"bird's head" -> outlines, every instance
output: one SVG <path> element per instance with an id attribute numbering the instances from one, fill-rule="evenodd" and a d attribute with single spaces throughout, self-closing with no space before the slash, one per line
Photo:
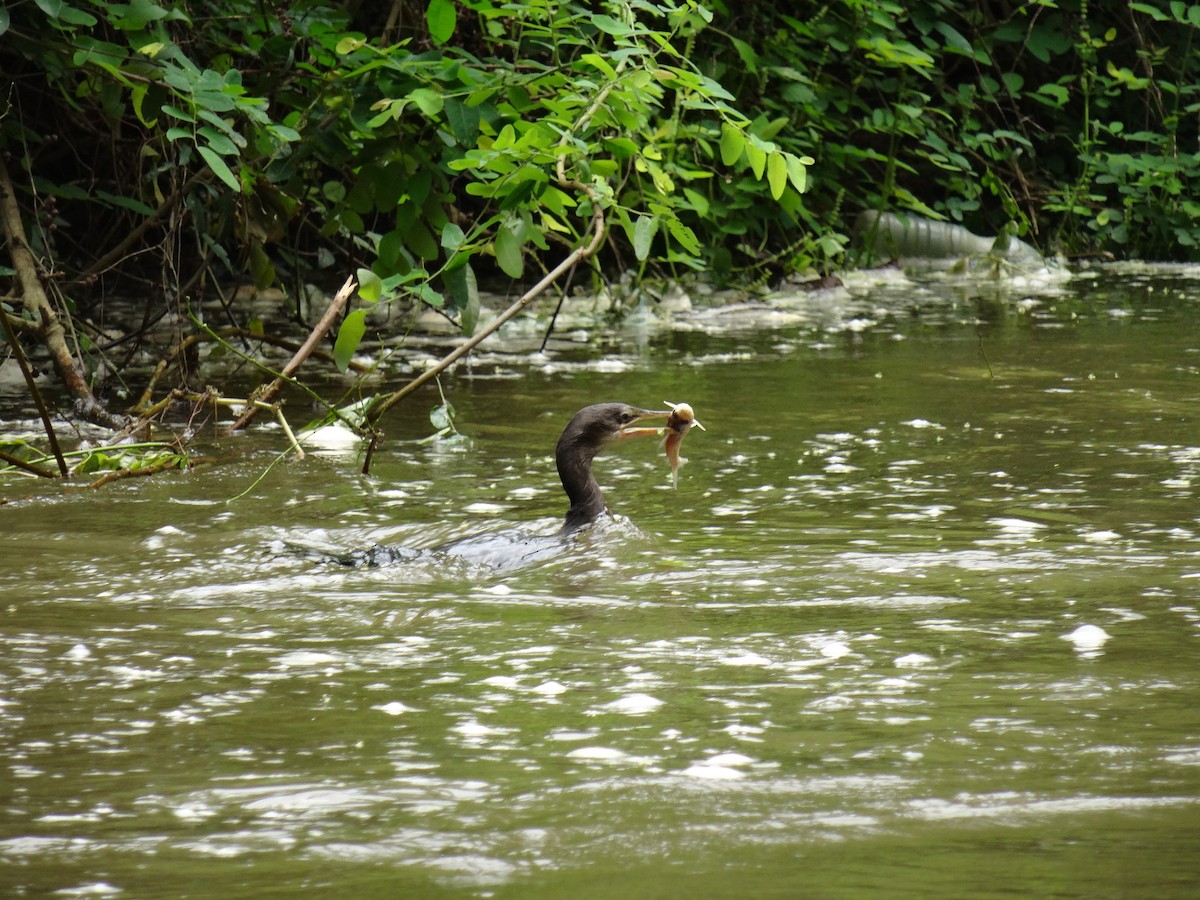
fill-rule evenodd
<path id="1" fill-rule="evenodd" d="M 648 410 L 622 403 L 600 403 L 583 408 L 570 421 L 561 435 L 556 450 L 556 464 L 565 491 L 571 501 L 563 531 L 569 532 L 593 520 L 606 510 L 603 497 L 591 471 L 592 458 L 607 445 L 633 437 L 668 435 L 667 440 L 675 443 L 666 446 L 674 471 L 679 467 L 678 444 L 691 425 L 700 425 L 688 404 L 669 405 L 670 410 Z"/>
<path id="2" fill-rule="evenodd" d="M 573 417 L 564 432 L 563 438 L 578 449 L 594 453 L 613 442 L 639 436 L 659 435 L 671 415 L 672 410 L 656 411 L 643 409 L 623 403 L 598 403 L 584 408 Z M 660 424 L 646 426 L 647 422 L 656 422 Z"/>

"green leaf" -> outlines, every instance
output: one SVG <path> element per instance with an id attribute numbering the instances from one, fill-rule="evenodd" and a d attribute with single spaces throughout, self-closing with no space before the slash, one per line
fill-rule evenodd
<path id="1" fill-rule="evenodd" d="M 518 279 L 522 276 L 524 259 L 521 250 L 522 243 L 515 229 L 511 223 L 505 223 L 498 231 L 495 242 L 495 252 L 497 261 L 502 270 L 512 278 Z"/>
<path id="2" fill-rule="evenodd" d="M 132 0 L 126 7 L 125 15 L 117 17 L 114 24 L 119 28 L 125 31 L 142 31 L 148 23 L 160 20 L 168 16 L 168 12 L 149 0 Z"/>
<path id="3" fill-rule="evenodd" d="M 580 62 L 588 64 L 597 70 L 608 79 L 613 80 L 616 78 L 616 73 L 612 66 L 607 62 L 601 54 L 597 53 L 587 53 L 580 56 Z"/>
<path id="4" fill-rule="evenodd" d="M 802 193 L 806 190 L 807 166 L 812 164 L 813 160 L 809 157 L 800 158 L 790 153 L 785 153 L 787 171 L 788 177 L 797 192 Z"/>
<path id="5" fill-rule="evenodd" d="M 365 333 L 365 309 L 357 309 L 348 314 L 343 321 L 339 329 L 333 352 L 335 364 L 339 371 L 344 373 L 348 370 L 349 364 Z"/>
<path id="6" fill-rule="evenodd" d="M 633 29 L 629 26 L 607 15 L 594 15 L 590 17 L 591 24 L 604 32 L 618 37 L 627 36 L 633 33 Z"/>
<path id="7" fill-rule="evenodd" d="M 1135 2 L 1130 4 L 1130 9 L 1149 16 L 1156 21 L 1160 22 L 1165 21 L 1169 18 L 1166 14 L 1153 5 Z"/>
<path id="8" fill-rule="evenodd" d="M 435 429 L 442 430 L 451 428 L 453 420 L 455 416 L 455 410 L 453 406 L 447 402 L 435 407 L 430 411 L 429 418 L 430 422 Z"/>
<path id="9" fill-rule="evenodd" d="M 674 215 L 666 218 L 666 223 L 671 234 L 687 253 L 694 255 L 698 255 L 702 249 L 699 241 L 692 229 L 682 223 Z"/>
<path id="10" fill-rule="evenodd" d="M 444 105 L 446 120 L 451 130 L 459 144 L 464 147 L 473 147 L 478 139 L 481 114 L 478 107 L 468 105 L 455 98 L 447 98 Z"/>
<path id="11" fill-rule="evenodd" d="M 683 192 L 686 198 L 700 217 L 705 218 L 709 215 L 710 207 L 710 203 L 706 197 L 693 189 L 684 187 Z"/>
<path id="12" fill-rule="evenodd" d="M 404 234 L 397 230 L 392 230 L 381 236 L 378 241 L 377 252 L 377 257 L 382 268 L 387 271 L 401 271 L 406 270 L 412 259 L 405 254 Z"/>
<path id="13" fill-rule="evenodd" d="M 1069 98 L 1069 94 L 1066 88 L 1057 84 L 1044 84 L 1037 89 L 1034 93 L 1035 98 L 1040 99 L 1044 102 L 1056 107 L 1060 107 L 1066 104 Z"/>
<path id="14" fill-rule="evenodd" d="M 746 156 L 756 179 L 761 179 L 767 162 L 767 155 L 765 151 L 752 143 L 747 143 L 745 147 Z"/>
<path id="15" fill-rule="evenodd" d="M 453 34 L 456 26 L 456 8 L 454 0 L 430 0 L 426 13 L 426 21 L 431 39 L 438 45 L 445 44 Z"/>
<path id="16" fill-rule="evenodd" d="M 658 217 L 643 215 L 638 218 L 635 225 L 633 239 L 633 247 L 636 258 L 640 261 L 644 261 L 648 258 L 654 237 L 658 227 Z"/>
<path id="17" fill-rule="evenodd" d="M 135 114 L 140 122 L 148 128 L 153 128 L 157 121 L 157 117 L 150 118 L 148 119 L 143 109 L 145 99 L 150 86 L 143 84 L 136 84 L 131 90 L 131 99 Z M 0 29 L 0 35 L 4 31 Z"/>
<path id="18" fill-rule="evenodd" d="M 96 189 L 94 193 L 95 198 L 102 200 L 112 205 L 124 208 L 145 216 L 152 216 L 155 212 L 150 207 L 135 198 L 117 195 L 101 189 Z"/>
<path id="19" fill-rule="evenodd" d="M 300 133 L 289 127 L 276 124 L 266 126 L 266 130 L 280 141 L 286 143 L 291 143 L 299 141 L 301 137 Z"/>
<path id="20" fill-rule="evenodd" d="M 516 132 L 511 124 L 505 124 L 502 128 L 493 142 L 492 149 L 496 151 L 506 150 L 514 145 L 516 141 Z"/>
<path id="21" fill-rule="evenodd" d="M 241 185 L 237 178 L 220 156 L 207 146 L 200 145 L 196 149 L 217 177 L 236 192 L 241 192 Z"/>
<path id="22" fill-rule="evenodd" d="M 741 156 L 746 144 L 746 138 L 742 131 L 727 123 L 723 123 L 721 128 L 720 151 L 722 163 L 727 166 L 733 165 Z"/>
<path id="23" fill-rule="evenodd" d="M 405 240 L 407 249 L 417 254 L 421 259 L 430 260 L 436 259 L 439 255 L 438 246 L 430 232 L 421 221 L 416 221 L 405 231 Z"/>
<path id="24" fill-rule="evenodd" d="M 97 19 L 86 12 L 77 9 L 64 2 L 64 0 L 35 0 L 36 5 L 51 19 L 68 24 L 90 27 L 94 26 L 98 23 Z"/>
<path id="25" fill-rule="evenodd" d="M 380 299 L 382 292 L 382 282 L 378 275 L 370 269 L 364 268 L 358 268 L 356 272 L 356 278 L 358 282 L 358 293 L 361 299 L 369 303 L 375 303 Z"/>
<path id="26" fill-rule="evenodd" d="M 223 156 L 238 156 L 238 148 L 230 138 L 208 126 L 202 126 L 197 133 L 205 139 L 209 147 L 215 152 Z"/>
<path id="27" fill-rule="evenodd" d="M 445 300 L 443 295 L 432 288 L 430 284 L 426 281 L 417 285 L 412 289 L 420 301 L 434 308 L 440 309 L 444 307 Z"/>
<path id="28" fill-rule="evenodd" d="M 443 105 L 442 96 L 434 90 L 427 88 L 419 88 L 412 91 L 408 98 L 428 117 L 436 116 L 442 111 Z"/>
<path id="29" fill-rule="evenodd" d="M 259 289 L 265 289 L 274 283 L 276 276 L 275 268 L 265 251 L 260 241 L 256 240 L 251 243 L 249 257 L 250 267 L 255 286 Z M 261 321 L 258 328 L 261 334 Z M 250 330 L 254 330 L 253 323 Z"/>
<path id="30" fill-rule="evenodd" d="M 465 335 L 472 335 L 477 327 L 480 309 L 480 301 L 476 278 L 470 264 L 468 263 L 446 272 L 444 278 L 447 294 L 451 299 L 453 308 L 460 310 L 460 324 Z"/>
<path id="31" fill-rule="evenodd" d="M 452 222 L 447 222 L 443 227 L 441 235 L 441 246 L 451 255 L 458 250 L 465 240 L 465 235 L 461 227 Z"/>
<path id="32" fill-rule="evenodd" d="M 1057 27 L 1041 27 L 1030 30 L 1026 39 L 1025 47 L 1035 58 L 1044 63 L 1048 63 L 1051 57 L 1064 53 L 1071 49 L 1072 43 Z"/>
<path id="33" fill-rule="evenodd" d="M 767 161 L 767 176 L 768 184 L 772 197 L 776 200 L 780 199 L 787 184 L 788 176 L 786 160 L 782 152 L 776 151 L 770 154 Z"/>
<path id="34" fill-rule="evenodd" d="M 733 44 L 738 55 L 750 74 L 755 74 L 758 70 L 758 55 L 751 45 L 737 38 L 731 38 Z"/>
<path id="35" fill-rule="evenodd" d="M 958 31 L 950 25 L 944 22 L 938 22 L 933 25 L 935 30 L 941 33 L 946 40 L 946 49 L 967 56 L 974 56 L 975 51 L 970 42 Z"/>

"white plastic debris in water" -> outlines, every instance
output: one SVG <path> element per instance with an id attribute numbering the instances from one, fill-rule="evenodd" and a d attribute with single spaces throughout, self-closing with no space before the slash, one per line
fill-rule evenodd
<path id="1" fill-rule="evenodd" d="M 732 767 L 716 765 L 709 763 L 703 763 L 690 766 L 681 773 L 688 777 L 712 780 L 732 780 L 744 777 L 745 773 Z"/>
<path id="2" fill-rule="evenodd" d="M 477 721 L 472 720 L 453 726 L 450 730 L 466 738 L 479 738 L 505 734 L 506 729 L 499 728 L 488 726 Z"/>
<path id="3" fill-rule="evenodd" d="M 387 703 L 373 706 L 372 709 L 376 709 L 393 716 L 400 715 L 406 712 L 414 711 L 414 709 L 399 701 L 394 701 Z"/>
<path id="4" fill-rule="evenodd" d="M 633 693 L 606 704 L 601 708 L 608 711 L 629 714 L 642 714 L 650 712 L 661 706 L 664 702 L 652 696 L 642 693 Z"/>
<path id="5" fill-rule="evenodd" d="M 1089 624 L 1085 624 L 1078 627 L 1069 634 L 1063 636 L 1063 639 L 1070 641 L 1076 650 L 1082 652 L 1098 650 L 1112 637 L 1101 627 Z"/>
<path id="6" fill-rule="evenodd" d="M 615 761 L 627 758 L 628 754 L 618 749 L 599 746 L 584 746 L 571 751 L 567 754 L 567 758 L 601 761 Z"/>
<path id="7" fill-rule="evenodd" d="M 469 504 L 464 508 L 464 512 L 483 515 L 497 515 L 508 510 L 508 506 L 500 504 L 480 501 Z"/>
<path id="8" fill-rule="evenodd" d="M 508 689 L 516 689 L 519 685 L 519 681 L 515 678 L 511 676 L 495 675 L 482 680 L 480 683 L 499 688 Z"/>
<path id="9" fill-rule="evenodd" d="M 533 693 L 548 697 L 554 697 L 565 692 L 569 689 L 559 681 L 551 680 L 538 685 L 531 689 Z"/>
<path id="10" fill-rule="evenodd" d="M 73 887 L 63 888 L 55 891 L 55 895 L 66 897 L 88 897 L 111 896 L 123 893 L 122 889 L 106 882 L 94 882 Z"/>
<path id="11" fill-rule="evenodd" d="M 91 657 L 91 650 L 84 643 L 78 643 L 69 649 L 64 655 L 66 658 L 74 660 L 81 660 Z"/>
<path id="12" fill-rule="evenodd" d="M 999 528 L 1002 533 L 1010 535 L 1030 535 L 1046 527 L 1044 524 L 1024 519 L 1012 517 L 998 517 L 989 519 L 989 523 Z"/>
<path id="13" fill-rule="evenodd" d="M 355 451 L 363 444 L 364 438 L 340 422 L 319 426 L 309 431 L 301 432 L 298 436 L 298 441 L 304 449 L 320 454 L 337 455 Z"/>
<path id="14" fill-rule="evenodd" d="M 895 661 L 896 667 L 919 667 L 927 665 L 935 661 L 927 655 L 917 653 L 913 653 L 898 657 Z"/>
<path id="15" fill-rule="evenodd" d="M 704 765 L 709 766 L 736 767 L 749 765 L 754 762 L 754 758 L 735 752 L 724 752 L 716 755 L 705 761 Z"/>
<path id="16" fill-rule="evenodd" d="M 850 647 L 843 643 L 837 642 L 832 642 L 826 644 L 820 648 L 820 654 L 825 657 L 831 659 L 837 659 L 848 655 L 852 653 Z"/>
<path id="17" fill-rule="evenodd" d="M 732 666 L 767 666 L 771 665 L 771 661 L 767 658 L 753 652 L 735 656 L 722 657 L 718 662 L 723 665 Z"/>
<path id="18" fill-rule="evenodd" d="M 286 667 L 303 667 L 324 665 L 340 661 L 339 657 L 326 652 L 301 650 L 286 653 L 278 659 L 279 665 Z"/>

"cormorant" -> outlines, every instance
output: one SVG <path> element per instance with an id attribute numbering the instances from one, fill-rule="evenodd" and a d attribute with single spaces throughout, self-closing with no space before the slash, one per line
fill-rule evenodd
<path id="1" fill-rule="evenodd" d="M 609 444 L 632 437 L 660 434 L 674 411 L 649 411 L 621 403 L 612 402 L 591 405 L 580 410 L 569 422 L 558 441 L 555 455 L 558 474 L 570 503 L 560 534 L 568 534 L 592 522 L 606 511 L 606 505 L 600 488 L 592 472 L 592 462 L 595 456 Z M 663 419 L 663 426 L 645 427 L 639 423 Z"/>
<path id="2" fill-rule="evenodd" d="M 609 445 L 633 437 L 667 434 L 664 443 L 674 476 L 683 461 L 678 452 L 682 439 L 693 424 L 702 427 L 687 404 L 669 404 L 672 409 L 654 412 L 617 401 L 590 405 L 582 409 L 569 421 L 557 443 L 555 455 L 558 474 L 570 502 L 563 525 L 556 535 L 504 532 L 482 534 L 451 541 L 426 551 L 378 546 L 351 554 L 345 561 L 354 565 L 382 565 L 400 561 L 418 559 L 426 553 L 446 555 L 499 569 L 513 568 L 561 553 L 566 547 L 565 538 L 602 516 L 607 510 L 603 494 L 592 472 L 592 463 L 595 456 Z M 654 421 L 661 424 L 648 426 L 643 423 Z"/>

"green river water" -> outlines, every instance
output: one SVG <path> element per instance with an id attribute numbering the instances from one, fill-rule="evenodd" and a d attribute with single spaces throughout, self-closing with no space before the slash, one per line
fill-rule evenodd
<path id="1" fill-rule="evenodd" d="M 0 896 L 550 898 L 1197 897 L 1200 881 L 1200 270 L 1134 267 L 1090 270 L 1065 283 L 987 288 L 928 278 L 865 287 L 838 301 L 814 297 L 687 315 L 676 328 L 629 326 L 609 343 L 564 342 L 551 356 L 498 352 L 442 380 L 470 449 L 421 442 L 435 390 L 396 410 L 369 478 L 346 456 L 283 461 L 237 502 L 283 446 L 280 433 L 266 428 L 202 448 L 236 453 L 228 463 L 71 493 L 5 475 L 0 519 Z M 650 407 L 687 400 L 709 430 L 689 435 L 677 490 L 653 441 L 625 443 L 595 463 L 612 510 L 627 518 L 587 534 L 566 554 L 509 572 L 427 555 L 393 566 L 357 570 L 285 549 L 294 542 L 348 549 L 377 543 L 425 547 L 476 531 L 519 526 L 552 533 L 565 507 L 550 455 L 562 425 L 579 406 L 610 398 Z M 6 417 L 30 417 L 10 394 Z"/>

